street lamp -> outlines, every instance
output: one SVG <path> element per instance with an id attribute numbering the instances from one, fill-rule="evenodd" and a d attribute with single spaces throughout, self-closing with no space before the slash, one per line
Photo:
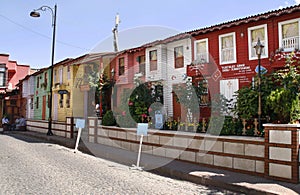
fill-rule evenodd
<path id="1" fill-rule="evenodd" d="M 113 104 L 114 98 L 113 97 L 114 87 L 115 81 L 114 76 L 115 78 L 115 72 L 114 68 L 112 68 L 111 73 L 111 92 L 112 90 L 111 95 L 111 110 L 113 110 Z"/>
<path id="2" fill-rule="evenodd" d="M 52 130 L 52 85 L 53 71 L 54 59 L 55 41 L 56 23 L 56 16 L 57 10 L 57 6 L 55 3 L 54 9 L 48 6 L 43 6 L 37 9 L 33 10 L 30 14 L 31 17 L 40 17 L 40 13 L 38 12 L 39 10 L 43 11 L 50 10 L 52 15 L 52 29 L 53 27 L 52 47 L 51 60 L 50 75 L 51 75 L 49 80 L 50 84 L 50 93 L 48 102 L 49 108 L 48 127 L 47 135 L 53 135 Z"/>
<path id="3" fill-rule="evenodd" d="M 261 106 L 262 106 L 261 103 L 261 56 L 264 46 L 265 45 L 262 45 L 259 38 L 258 39 L 257 44 L 253 47 L 255 48 L 258 60 L 258 120 L 259 130 L 261 133 L 261 113 L 262 115 Z"/>

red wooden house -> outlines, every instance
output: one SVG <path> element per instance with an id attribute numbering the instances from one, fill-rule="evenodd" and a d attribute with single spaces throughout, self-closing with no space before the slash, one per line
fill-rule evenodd
<path id="1" fill-rule="evenodd" d="M 222 94 L 228 99 L 234 99 L 234 92 L 246 85 L 250 85 L 257 73 L 258 59 L 254 47 L 259 39 L 264 46 L 261 57 L 261 64 L 269 72 L 284 66 L 284 60 L 277 60 L 275 57 L 278 50 L 284 52 L 299 51 L 300 19 L 300 5 L 296 6 L 290 7 L 248 17 L 196 30 L 189 32 L 193 38 L 192 48 L 193 63 L 187 67 L 187 74 L 192 77 L 194 83 L 201 81 L 207 83 L 208 89 L 207 97 L 202 99 L 202 105 L 200 109 L 201 117 L 209 117 L 210 113 L 207 104 L 212 97 L 217 94 Z"/>
<path id="2" fill-rule="evenodd" d="M 145 81 L 145 45 L 140 47 L 124 50 L 117 55 L 111 62 L 111 73 L 115 74 L 113 75 L 115 82 L 113 93 L 113 110 L 118 112 L 122 112 L 118 107 L 121 103 L 121 99 L 125 94 L 130 93 L 131 89 L 135 88 L 134 79 L 136 78 L 142 81 Z"/>

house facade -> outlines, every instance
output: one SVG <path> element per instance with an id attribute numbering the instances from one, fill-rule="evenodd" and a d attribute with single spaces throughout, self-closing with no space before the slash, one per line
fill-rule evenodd
<path id="1" fill-rule="evenodd" d="M 140 82 L 144 83 L 146 75 L 145 70 L 145 46 L 140 46 L 142 47 L 133 48 L 125 50 L 119 53 L 111 62 L 111 66 L 115 69 L 110 71 L 114 72 L 115 71 L 114 75 L 110 75 L 114 77 L 113 80 L 115 81 L 113 87 L 113 99 L 112 97 L 113 105 L 113 110 L 118 113 L 120 113 L 123 111 L 121 107 L 123 99 L 132 93 L 136 86 L 136 82 Z"/>
<path id="2" fill-rule="evenodd" d="M 165 114 L 169 117 L 181 118 L 185 116 L 181 116 L 180 105 L 176 101 L 175 95 L 173 92 L 173 87 L 179 84 L 185 83 L 186 75 L 187 65 L 191 64 L 192 60 L 191 49 L 191 39 L 189 35 L 184 33 L 185 34 L 180 34 L 155 43 L 153 46 L 147 47 L 145 53 L 146 59 L 146 63 L 145 70 L 146 74 L 145 78 L 146 82 L 151 82 L 152 87 L 158 95 L 157 102 L 159 102 L 163 105 Z"/>
<path id="3" fill-rule="evenodd" d="M 66 121 L 66 117 L 72 117 L 73 115 L 72 98 L 73 93 L 72 92 L 74 82 L 73 77 L 76 73 L 75 69 L 77 69 L 72 66 L 73 61 L 75 60 L 68 58 L 54 65 L 53 70 L 53 80 L 52 91 L 53 103 L 52 101 L 53 109 L 53 120 L 58 121 Z"/>
<path id="4" fill-rule="evenodd" d="M 32 75 L 33 77 L 33 81 L 31 81 L 34 85 L 34 89 L 33 104 L 29 106 L 31 107 L 29 108 L 33 108 L 34 116 L 32 117 L 36 120 L 48 120 L 49 116 L 49 110 L 50 90 L 50 83 L 51 69 L 49 68 L 44 68 Z M 32 103 L 31 100 L 32 100 L 31 98 L 30 103 Z"/>
<path id="5" fill-rule="evenodd" d="M 28 119 L 33 119 L 34 117 L 34 104 L 35 80 L 35 76 L 36 75 L 32 74 L 27 76 L 19 82 L 22 87 L 22 89 L 21 93 L 23 101 L 23 107 L 25 107 L 25 114 L 23 114 L 24 117 Z"/>
<path id="6" fill-rule="evenodd" d="M 0 117 L 2 118 L 4 114 L 9 116 L 9 118 L 13 121 L 15 117 L 20 115 L 20 103 L 19 99 L 17 95 L 19 93 L 18 91 L 18 87 L 17 85 L 19 81 L 25 77 L 30 74 L 30 69 L 29 65 L 21 65 L 19 64 L 15 61 L 9 59 L 9 55 L 7 54 L 0 54 L 0 91 L 1 97 L 0 110 Z"/>
<path id="7" fill-rule="evenodd" d="M 235 98 L 234 93 L 239 89 L 244 86 L 250 85 L 254 81 L 254 77 L 257 76 L 258 68 L 258 60 L 254 46 L 256 45 L 259 39 L 264 46 L 261 56 L 261 66 L 269 73 L 284 66 L 284 60 L 279 60 L 275 59 L 277 51 L 286 52 L 290 52 L 299 50 L 299 37 L 300 33 L 299 29 L 300 17 L 299 15 L 300 7 L 299 5 L 244 18 L 229 22 L 189 32 L 192 37 L 192 48 L 193 63 L 187 67 L 188 76 L 192 77 L 194 83 L 204 81 L 208 84 L 209 88 L 206 99 L 210 99 L 217 94 L 221 94 L 229 100 Z M 204 117 L 208 117 L 209 112 L 202 112 Z M 204 105 L 200 109 L 204 110 L 208 108 Z"/>
<path id="8" fill-rule="evenodd" d="M 115 56 L 115 52 L 106 52 L 102 53 L 93 53 L 84 55 L 76 58 L 72 64 L 73 74 L 73 89 L 72 87 L 73 95 L 70 97 L 72 98 L 73 112 L 73 117 L 82 117 L 86 118 L 89 116 L 96 116 L 95 108 L 97 104 L 100 105 L 100 113 L 104 112 L 111 109 L 111 85 L 112 81 L 111 72 L 115 67 L 112 66 Z M 100 84 L 105 86 L 98 89 L 99 84 Z M 101 81 L 105 77 L 105 82 Z"/>

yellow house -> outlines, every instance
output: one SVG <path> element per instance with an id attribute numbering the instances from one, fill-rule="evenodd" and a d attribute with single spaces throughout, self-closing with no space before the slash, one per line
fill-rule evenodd
<path id="1" fill-rule="evenodd" d="M 73 99 L 74 75 L 76 75 L 77 69 L 78 71 L 78 66 L 73 66 L 73 63 L 76 62 L 76 59 L 71 59 L 67 59 L 54 65 L 53 70 L 53 86 L 52 90 L 53 94 L 52 93 L 53 99 L 53 120 L 60 121 L 66 121 L 66 117 L 72 117 L 73 115 Z"/>
<path id="2" fill-rule="evenodd" d="M 108 75 L 111 69 L 110 64 L 114 57 L 114 53 L 95 53 L 93 54 L 87 54 L 74 59 L 66 59 L 54 65 L 53 70 L 53 89 L 52 87 L 53 107 L 52 118 L 56 121 L 66 121 L 66 117 L 75 117 L 86 118 L 90 116 L 96 116 L 95 108 L 97 103 L 99 106 L 99 93 L 96 92 L 96 85 L 99 84 L 99 77 L 102 73 Z"/>
<path id="3" fill-rule="evenodd" d="M 73 93 L 72 97 L 73 111 L 73 117 L 81 117 L 86 118 L 90 116 L 96 116 L 96 105 L 100 105 L 99 91 L 96 90 L 96 86 L 99 85 L 100 75 L 103 74 L 109 75 L 110 69 L 110 62 L 114 59 L 115 53 L 92 53 L 94 54 L 89 54 L 79 57 L 80 59 L 78 60 L 72 65 L 73 69 L 76 67 L 76 75 L 74 75 Z"/>

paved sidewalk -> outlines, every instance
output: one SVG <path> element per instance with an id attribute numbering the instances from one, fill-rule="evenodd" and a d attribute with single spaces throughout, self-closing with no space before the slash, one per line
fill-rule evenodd
<path id="1" fill-rule="evenodd" d="M 195 164 L 174 160 L 169 163 L 170 159 L 160 157 L 142 153 L 141 157 L 141 161 L 140 165 L 152 172 L 163 175 L 189 181 L 200 184 L 208 185 L 220 188 L 247 194 L 286 194 L 290 195 L 295 194 L 300 194 L 300 184 L 296 184 L 281 182 L 269 179 L 223 170 L 210 168 Z M 77 150 L 94 155 L 98 157 L 121 163 L 130 166 L 136 163 L 138 153 L 98 144 L 84 143 L 81 141 Z M 4 134 L 13 136 L 24 136 L 37 138 L 49 142 L 65 146 L 70 148 L 74 148 L 76 139 L 68 139 L 57 136 L 48 136 L 45 134 L 28 131 L 11 131 Z M 159 164 L 167 164 L 163 166 L 158 167 Z M 153 167 L 156 169 L 151 170 Z"/>

